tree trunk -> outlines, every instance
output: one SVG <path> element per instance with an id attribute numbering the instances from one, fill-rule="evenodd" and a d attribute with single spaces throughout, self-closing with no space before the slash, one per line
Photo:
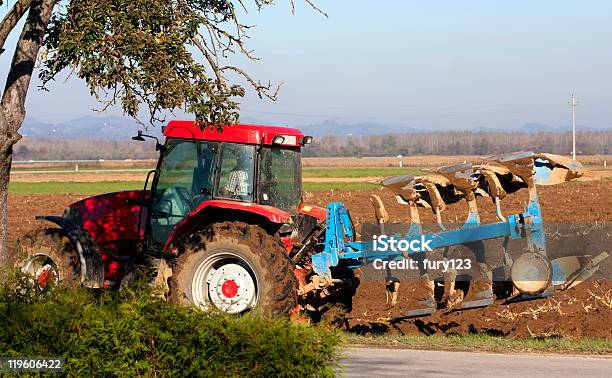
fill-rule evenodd
<path id="1" fill-rule="evenodd" d="M 11 260 L 8 243 L 8 187 L 12 157 L 12 147 L 21 137 L 18 132 L 25 117 L 25 102 L 37 56 L 42 44 L 45 33 L 52 14 L 53 7 L 59 0 L 32 0 L 27 17 L 14 53 L 5 88 L 0 105 L 0 266 Z"/>
<path id="2" fill-rule="evenodd" d="M 11 262 L 8 247 L 8 189 L 9 179 L 12 157 L 12 152 L 10 148 L 8 152 L 0 153 L 0 267 Z"/>
<path id="3" fill-rule="evenodd" d="M 10 10 L 6 14 L 0 25 L 0 54 L 4 52 L 4 45 L 10 33 L 29 8 L 33 0 L 18 0 Z"/>

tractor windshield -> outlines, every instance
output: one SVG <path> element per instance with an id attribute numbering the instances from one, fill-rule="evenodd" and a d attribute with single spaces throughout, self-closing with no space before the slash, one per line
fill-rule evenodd
<path id="1" fill-rule="evenodd" d="M 259 203 L 276 207 L 294 215 L 301 200 L 301 162 L 299 149 L 293 149 L 277 147 L 268 147 L 261 149 L 259 157 L 258 180 L 258 191 L 257 191 Z"/>

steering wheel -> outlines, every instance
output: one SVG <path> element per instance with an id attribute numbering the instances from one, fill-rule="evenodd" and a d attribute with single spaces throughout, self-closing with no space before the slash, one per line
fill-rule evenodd
<path id="1" fill-rule="evenodd" d="M 212 194 L 210 189 L 206 188 L 202 188 L 198 190 L 200 192 L 192 193 L 191 198 L 192 209 L 199 205 L 201 203 L 209 199 L 211 195 Z"/>
<path id="2" fill-rule="evenodd" d="M 192 200 L 191 196 L 190 191 L 183 187 L 177 186 L 173 186 L 165 189 L 164 190 L 159 201 L 156 206 L 164 202 L 169 202 L 171 207 L 171 214 L 168 214 L 169 217 L 184 217 L 191 211 L 192 207 Z"/>

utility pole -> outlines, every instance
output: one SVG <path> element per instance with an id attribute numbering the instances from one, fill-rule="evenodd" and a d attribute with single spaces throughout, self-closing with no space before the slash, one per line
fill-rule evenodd
<path id="1" fill-rule="evenodd" d="M 572 156 L 573 160 L 576 160 L 576 107 L 578 104 L 576 98 L 574 94 L 572 94 L 569 104 L 572 106 Z"/>

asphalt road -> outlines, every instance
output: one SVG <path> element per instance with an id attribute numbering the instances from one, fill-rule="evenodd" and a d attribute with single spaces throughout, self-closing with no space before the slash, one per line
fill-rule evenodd
<path id="1" fill-rule="evenodd" d="M 342 361 L 343 369 L 339 372 L 340 376 L 355 377 L 383 377 L 392 376 L 437 377 L 461 376 L 478 377 L 593 377 L 612 377 L 612 358 L 583 357 L 554 355 L 546 355 L 502 354 L 459 352 L 427 351 L 399 349 L 361 348 L 350 348 L 347 352 L 348 357 Z"/>

